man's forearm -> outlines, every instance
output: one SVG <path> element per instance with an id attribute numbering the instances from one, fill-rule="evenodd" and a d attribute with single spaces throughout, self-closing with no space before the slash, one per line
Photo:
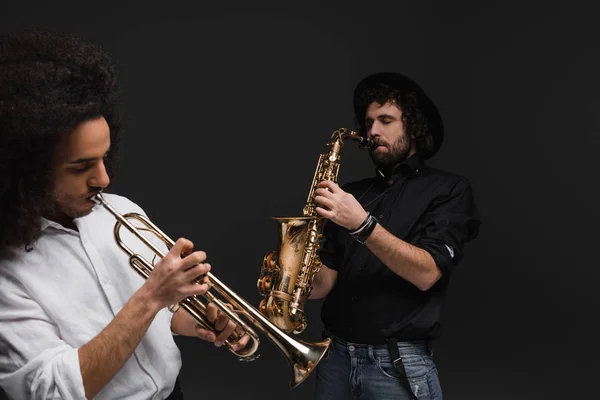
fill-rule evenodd
<path id="1" fill-rule="evenodd" d="M 93 398 L 116 374 L 129 358 L 145 334 L 160 308 L 154 302 L 150 301 L 143 285 L 132 297 L 106 328 L 89 342 L 82 346 L 78 351 L 81 373 L 86 396 L 89 399 Z"/>
<path id="2" fill-rule="evenodd" d="M 319 299 L 324 297 L 331 291 L 335 284 L 337 279 L 337 271 L 333 270 L 322 264 L 319 271 L 317 275 L 315 275 L 312 284 L 311 294 L 309 295 L 308 299 Z"/>
<path id="3" fill-rule="evenodd" d="M 412 245 L 396 237 L 380 225 L 378 224 L 366 241 L 365 244 L 373 254 L 385 264 L 391 270 L 398 275 L 412 283 L 421 290 L 427 290 L 441 277 L 441 273 L 434 260 L 428 252 Z"/>

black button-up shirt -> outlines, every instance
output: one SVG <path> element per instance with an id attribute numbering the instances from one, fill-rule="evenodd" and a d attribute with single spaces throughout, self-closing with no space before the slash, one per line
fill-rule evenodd
<path id="1" fill-rule="evenodd" d="M 408 281 L 395 274 L 363 245 L 351 238 L 346 229 L 327 220 L 323 230 L 324 240 L 319 254 L 322 263 L 338 272 L 337 282 L 323 304 L 322 317 L 325 328 L 345 340 L 357 343 L 384 344 L 388 336 L 394 336 L 400 341 L 434 339 L 440 335 L 440 314 L 448 283 L 453 269 L 463 257 L 463 246 L 478 235 L 480 221 L 469 182 L 466 178 L 447 172 L 427 167 L 417 153 L 395 168 L 392 175 L 393 183 L 388 184 L 389 177 L 384 177 L 378 170 L 375 177 L 343 185 L 342 189 L 350 193 L 375 217 L 383 227 L 397 237 L 430 253 L 443 275 L 428 291 L 422 291 Z"/>

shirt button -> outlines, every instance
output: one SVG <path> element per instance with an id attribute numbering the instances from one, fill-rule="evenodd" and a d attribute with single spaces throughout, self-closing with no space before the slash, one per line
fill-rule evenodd
<path id="1" fill-rule="evenodd" d="M 383 218 L 383 214 L 380 214 L 378 218 L 381 219 Z"/>

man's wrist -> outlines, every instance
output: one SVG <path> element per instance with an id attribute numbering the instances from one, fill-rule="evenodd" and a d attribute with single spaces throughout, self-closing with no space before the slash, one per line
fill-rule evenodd
<path id="1" fill-rule="evenodd" d="M 165 307 L 153 296 L 152 290 L 146 285 L 147 280 L 134 294 L 131 298 L 144 304 L 156 314 Z"/>
<path id="2" fill-rule="evenodd" d="M 367 217 L 360 227 L 350 233 L 351 236 L 360 243 L 364 244 L 375 228 L 378 222 L 376 218 L 368 213 Z"/>
<path id="3" fill-rule="evenodd" d="M 355 235 L 362 231 L 367 224 L 369 220 L 370 213 L 368 211 L 366 215 L 366 216 L 362 223 L 355 229 L 353 230 L 349 230 L 350 235 Z"/>

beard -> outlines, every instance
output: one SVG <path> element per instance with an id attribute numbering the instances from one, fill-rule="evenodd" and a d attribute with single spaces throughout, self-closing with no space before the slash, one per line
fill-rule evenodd
<path id="1" fill-rule="evenodd" d="M 53 192 L 51 195 L 51 200 L 47 206 L 46 214 L 49 215 L 51 219 L 57 222 L 64 223 L 73 220 L 73 219 L 82 217 L 91 213 L 92 209 L 82 207 L 84 202 L 84 198 L 60 192 Z M 78 203 L 80 207 L 77 207 Z"/>
<path id="2" fill-rule="evenodd" d="M 405 161 L 408 157 L 411 150 L 412 140 L 410 136 L 402 135 L 393 143 L 389 147 L 389 151 L 384 153 L 375 153 L 375 149 L 370 151 L 370 156 L 375 165 L 380 169 L 387 174 L 389 172 L 397 165 Z"/>

